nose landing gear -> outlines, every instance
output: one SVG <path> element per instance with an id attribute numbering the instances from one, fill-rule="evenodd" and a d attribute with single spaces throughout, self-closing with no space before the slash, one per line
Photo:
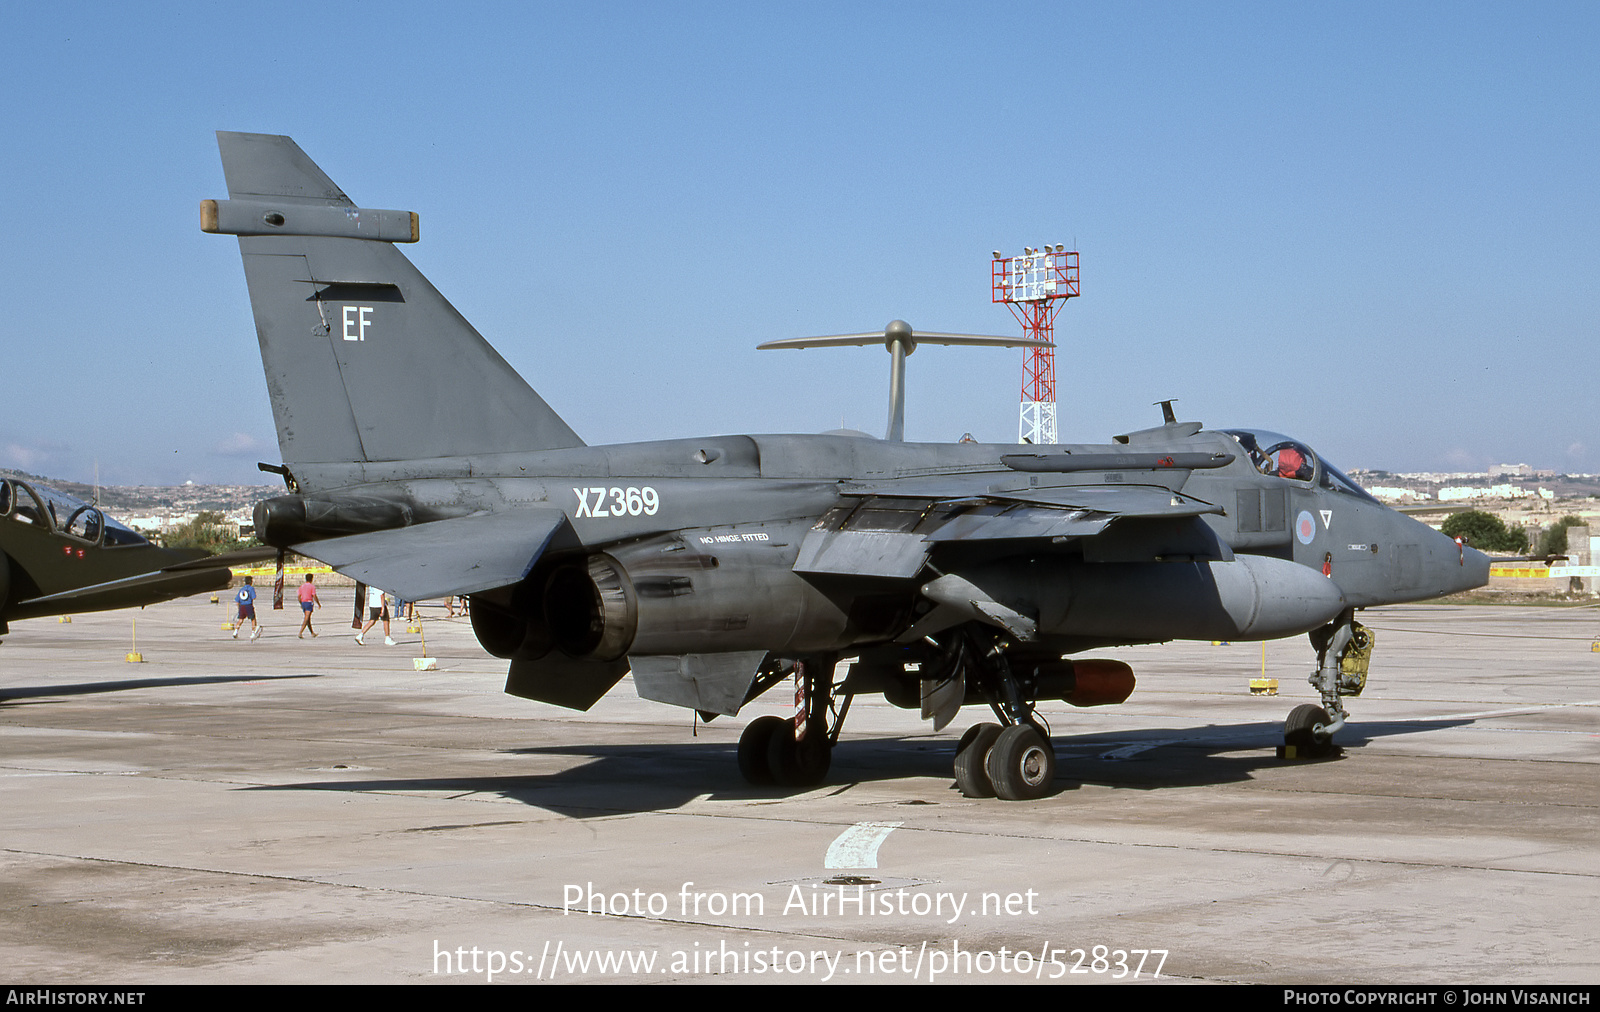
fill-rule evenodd
<path id="1" fill-rule="evenodd" d="M 1318 652 L 1317 667 L 1307 680 L 1322 696 L 1322 705 L 1302 704 L 1293 709 L 1285 722 L 1283 756 L 1287 758 L 1323 758 L 1338 754 L 1340 750 L 1333 742 L 1333 735 L 1345 725 L 1348 715 L 1341 702 L 1343 696 L 1359 696 L 1365 686 L 1373 639 L 1372 632 L 1353 619 L 1353 609 L 1346 609 L 1331 623 L 1310 633 L 1311 642 Z"/>
<path id="2" fill-rule="evenodd" d="M 1322 758 L 1331 755 L 1337 747 L 1332 742 L 1332 734 L 1326 729 L 1331 722 L 1328 713 L 1323 707 L 1312 704 L 1300 704 L 1291 711 L 1284 725 L 1284 740 L 1285 756 L 1291 758 Z"/>

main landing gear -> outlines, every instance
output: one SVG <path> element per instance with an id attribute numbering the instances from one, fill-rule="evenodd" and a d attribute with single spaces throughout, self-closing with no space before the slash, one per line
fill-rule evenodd
<path id="1" fill-rule="evenodd" d="M 958 745 L 954 767 L 955 784 L 964 796 L 974 798 L 998 797 L 1004 800 L 1030 800 L 1043 797 L 1052 785 L 1055 771 L 1055 757 L 1047 738 L 1029 724 L 1016 724 L 1004 727 L 994 723 L 980 723 L 968 729 Z"/>
<path id="2" fill-rule="evenodd" d="M 767 714 L 751 722 L 741 735 L 738 748 L 739 771 L 749 783 L 759 786 L 810 787 L 821 783 L 829 771 L 832 751 L 853 696 L 836 694 L 833 676 L 838 657 L 832 656 L 802 658 L 794 663 L 796 716 L 787 719 Z M 780 672 L 757 690 L 757 694 L 785 675 Z"/>
<path id="3" fill-rule="evenodd" d="M 1045 796 L 1054 784 L 1055 760 L 1050 734 L 1021 688 L 1007 658 L 996 643 L 983 653 L 975 650 L 968 654 L 963 673 L 977 685 L 1002 723 L 980 723 L 968 729 L 958 743 L 954 765 L 955 784 L 963 795 L 972 798 L 998 797 L 1004 800 L 1032 800 Z"/>
<path id="4" fill-rule="evenodd" d="M 1291 710 L 1284 727 L 1285 755 L 1302 758 L 1322 758 L 1337 754 L 1340 749 L 1333 742 L 1333 735 L 1344 726 L 1348 715 L 1340 701 L 1343 696 L 1358 697 L 1365 686 L 1373 639 L 1371 632 L 1353 619 L 1353 609 L 1346 609 L 1331 623 L 1308 634 L 1318 653 L 1317 667 L 1307 679 L 1322 697 L 1322 705 L 1302 704 Z"/>
<path id="5" fill-rule="evenodd" d="M 942 652 L 922 668 L 921 688 L 924 716 L 933 718 L 939 730 L 959 711 L 970 687 L 975 687 L 989 703 L 1000 723 L 980 723 L 962 735 L 954 766 L 956 785 L 966 797 L 1032 801 L 1051 792 L 1055 775 L 1055 758 L 1049 730 L 1035 711 L 1032 701 L 1039 693 L 1040 669 L 1032 665 L 1015 672 L 998 638 L 982 631 L 958 630 L 936 644 Z M 750 698 L 758 696 L 792 673 L 795 680 L 796 716 L 788 719 L 770 715 L 757 718 L 744 729 L 738 747 L 739 770 L 746 780 L 756 786 L 809 787 L 821 783 L 829 771 L 831 754 L 854 696 L 833 680 L 838 655 L 819 655 L 778 663 L 763 671 L 751 687 Z"/>

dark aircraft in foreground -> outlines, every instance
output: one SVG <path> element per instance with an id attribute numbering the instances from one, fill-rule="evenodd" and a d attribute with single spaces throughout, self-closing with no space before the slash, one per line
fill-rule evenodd
<path id="1" fill-rule="evenodd" d="M 1311 680 L 1322 698 L 1289 714 L 1285 741 L 1313 753 L 1327 748 L 1347 717 L 1340 700 L 1361 690 L 1366 642 L 1355 609 L 1446 594 L 1486 583 L 1488 557 L 1385 507 L 1300 441 L 1252 428 L 1211 431 L 1176 419 L 1096 445 L 919 444 L 854 435 L 737 435 L 588 447 L 394 246 L 418 239 L 415 213 L 359 208 L 286 136 L 218 133 L 230 200 L 202 202 L 202 230 L 238 237 L 282 453 L 288 494 L 257 505 L 257 534 L 408 599 L 471 594 L 473 630 L 487 651 L 509 661 L 508 693 L 586 710 L 629 671 L 641 697 L 727 716 L 784 680 L 794 680 L 796 716 L 757 718 L 739 741 L 739 767 L 751 782 L 800 786 L 820 781 L 854 696 L 876 692 L 944 727 L 963 705 L 986 705 L 996 717 L 964 735 L 955 760 L 956 782 L 967 795 L 1035 798 L 1051 789 L 1055 759 L 1040 703 L 1120 703 L 1135 685 L 1126 663 L 1076 657 L 1094 648 L 1177 639 L 1257 640 L 1309 633 L 1318 656 Z M 898 320 L 884 334 L 898 365 L 919 337 Z M 855 657 L 841 680 L 835 663 Z"/>
<path id="2" fill-rule="evenodd" d="M 134 607 L 227 587 L 231 577 L 229 565 L 270 556 L 272 552 L 248 551 L 217 557 L 199 549 L 167 549 L 150 544 L 143 536 L 103 513 L 99 508 L 42 485 L 6 477 L 0 480 L 0 635 L 7 634 L 12 620 Z"/>

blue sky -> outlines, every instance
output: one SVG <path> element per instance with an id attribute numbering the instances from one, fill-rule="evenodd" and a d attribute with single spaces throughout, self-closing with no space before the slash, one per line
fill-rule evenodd
<path id="1" fill-rule="evenodd" d="M 1082 294 L 1061 311 L 1058 362 L 1062 440 L 1095 441 L 1158 421 L 1154 400 L 1175 396 L 1181 417 L 1292 432 L 1346 468 L 1470 469 L 1501 461 L 1600 472 L 1600 170 L 1600 8 L 1592 4 L 292 4 L 7 5 L 0 14 L 5 170 L 0 466 L 107 483 L 262 481 L 254 462 L 279 459 L 235 242 L 198 231 L 198 201 L 225 195 L 214 130 L 288 133 L 361 205 L 418 211 L 423 241 L 405 252 L 588 442 L 884 425 L 888 357 L 878 350 L 755 352 L 764 339 L 876 329 L 898 316 L 925 330 L 1015 333 L 1016 323 L 989 299 L 989 252 L 1062 241 L 1082 251 Z M 907 438 L 1015 440 L 1021 352 L 926 347 L 910 360 Z"/>

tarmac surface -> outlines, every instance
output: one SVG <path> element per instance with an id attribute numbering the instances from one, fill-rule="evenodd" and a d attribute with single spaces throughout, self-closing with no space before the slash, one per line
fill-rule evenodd
<path id="1" fill-rule="evenodd" d="M 0 649 L 0 968 L 16 984 L 729 981 L 734 982 L 1195 982 L 1483 984 L 1600 983 L 1600 661 L 1597 610 L 1417 604 L 1363 613 L 1377 634 L 1371 681 L 1332 761 L 1290 763 L 1274 756 L 1288 709 L 1315 698 L 1305 680 L 1314 656 L 1304 637 L 1266 645 L 1181 643 L 1100 652 L 1133 663 L 1140 686 L 1126 705 L 1086 710 L 1046 705 L 1059 758 L 1057 792 L 1034 804 L 964 799 L 951 786 L 953 741 L 986 713 L 971 708 L 941 734 L 880 700 L 854 702 L 826 785 L 808 791 L 754 790 L 738 776 L 734 745 L 752 715 L 784 712 L 781 687 L 736 717 L 695 726 L 690 712 L 637 699 L 626 680 L 587 714 L 504 696 L 504 665 L 480 651 L 466 622 L 427 608 L 423 626 L 439 671 L 414 671 L 420 638 L 396 624 L 398 646 L 353 642 L 347 593 L 317 614 L 322 637 L 297 641 L 298 610 L 272 613 L 263 594 L 264 637 L 253 643 L 220 630 L 231 609 L 201 597 L 136 611 L 17 622 Z M 1265 665 L 1282 695 L 1253 698 L 1247 683 Z M 142 664 L 125 661 L 135 620 Z"/>

